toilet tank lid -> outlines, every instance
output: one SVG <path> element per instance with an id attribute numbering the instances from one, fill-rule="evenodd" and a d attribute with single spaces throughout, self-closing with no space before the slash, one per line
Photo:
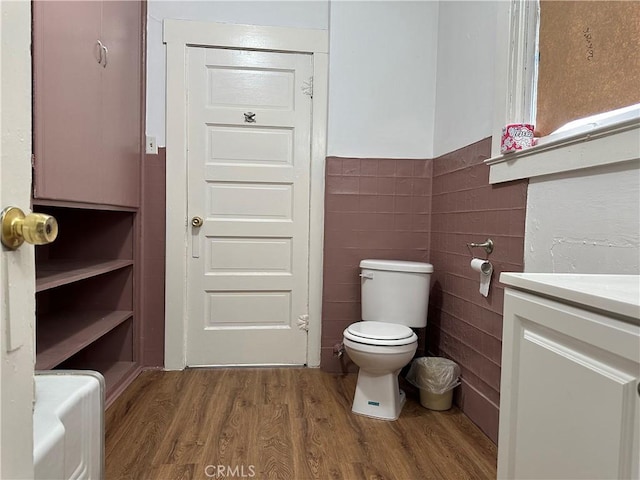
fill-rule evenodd
<path id="1" fill-rule="evenodd" d="M 360 263 L 360 268 L 365 269 L 388 271 L 412 272 L 417 273 L 432 273 L 434 270 L 432 264 L 421 262 L 393 260 L 363 259 Z"/>

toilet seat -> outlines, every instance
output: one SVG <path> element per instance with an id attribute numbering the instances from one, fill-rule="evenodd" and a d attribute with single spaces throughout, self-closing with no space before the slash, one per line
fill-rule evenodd
<path id="1" fill-rule="evenodd" d="M 374 321 L 362 321 L 349 325 L 343 332 L 345 338 L 357 343 L 368 345 L 389 346 L 394 346 L 407 345 L 417 341 L 417 335 L 408 327 L 403 325 Z"/>

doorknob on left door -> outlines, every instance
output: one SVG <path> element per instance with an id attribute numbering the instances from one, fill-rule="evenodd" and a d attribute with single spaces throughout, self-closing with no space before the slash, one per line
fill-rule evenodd
<path id="1" fill-rule="evenodd" d="M 204 221 L 201 217 L 197 216 L 194 216 L 191 221 L 191 225 L 194 227 L 200 227 L 203 225 Z"/>
<path id="2" fill-rule="evenodd" d="M 55 218 L 49 215 L 44 214 L 32 213 L 25 215 L 23 211 L 16 207 L 8 207 L 2 211 L 1 218 L 1 238 L 2 244 L 11 249 L 16 249 L 25 242 L 36 245 L 42 245 L 50 243 L 56 239 L 58 232 L 58 224 Z"/>

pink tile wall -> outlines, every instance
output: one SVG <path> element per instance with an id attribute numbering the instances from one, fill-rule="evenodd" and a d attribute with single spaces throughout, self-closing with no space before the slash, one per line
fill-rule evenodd
<path id="1" fill-rule="evenodd" d="M 333 356 L 333 346 L 342 341 L 342 332 L 349 324 L 360 320 L 360 292 L 359 263 L 363 258 L 397 259 L 420 261 L 429 261 L 429 237 L 431 202 L 431 184 L 432 162 L 428 160 L 374 159 L 359 159 L 328 157 L 326 167 L 324 274 L 322 345 L 321 367 L 326 370 L 338 372 L 342 370 L 339 360 Z"/>
<path id="2" fill-rule="evenodd" d="M 164 346 L 165 254 L 165 198 L 166 180 L 165 170 L 166 148 L 159 148 L 157 155 L 145 155 L 142 169 L 143 183 L 142 203 L 140 211 L 141 217 L 141 246 L 142 280 L 143 284 L 140 290 L 141 334 L 143 341 L 143 348 L 141 362 L 144 367 L 159 367 L 164 365 Z"/>
<path id="3" fill-rule="evenodd" d="M 461 366 L 462 386 L 456 390 L 456 403 L 493 441 L 497 441 L 500 380 L 502 313 L 504 290 L 498 282 L 500 271 L 522 271 L 527 181 L 490 186 L 488 182 L 489 169 L 482 161 L 490 156 L 491 139 L 486 139 L 433 160 L 403 160 L 328 158 L 326 172 L 324 277 L 321 367 L 329 371 L 341 371 L 341 364 L 333 355 L 333 346 L 342 340 L 342 332 L 347 325 L 360 319 L 359 263 L 362 258 L 391 258 L 430 262 L 434 265 L 426 339 L 419 338 L 419 356 L 426 345 L 427 354 L 451 358 Z M 489 258 L 495 267 L 489 297 L 479 295 L 479 275 L 469 268 L 471 257 L 465 245 L 470 242 L 481 242 L 491 237 L 496 248 Z M 475 251 L 476 256 L 483 257 L 486 252 L 481 249 Z"/>
<path id="4" fill-rule="evenodd" d="M 497 441 L 500 376 L 502 320 L 504 290 L 497 280 L 502 271 L 523 271 L 523 253 L 527 181 L 522 181 L 492 186 L 488 184 L 489 169 L 482 161 L 490 156 L 491 139 L 486 139 L 433 160 L 433 179 L 430 258 L 434 267 L 427 332 L 427 343 L 430 354 L 451 358 L 462 367 L 462 387 L 456 391 L 456 402 L 471 419 L 481 427 L 490 438 Z M 470 269 L 470 254 L 465 244 L 471 242 L 484 242 L 488 237 L 494 241 L 495 248 L 489 258 L 494 267 L 489 297 L 485 298 L 478 292 L 480 275 Z M 484 249 L 474 249 L 475 255 L 482 258 L 486 255 Z"/>

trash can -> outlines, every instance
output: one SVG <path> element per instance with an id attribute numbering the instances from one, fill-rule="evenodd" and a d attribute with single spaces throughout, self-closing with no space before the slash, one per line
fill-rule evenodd
<path id="1" fill-rule="evenodd" d="M 454 362 L 448 359 L 439 357 L 421 357 L 414 360 L 407 375 L 406 379 L 420 390 L 420 404 L 426 408 L 433 410 L 441 411 L 450 409 L 452 404 L 453 389 L 460 384 L 459 380 L 460 370 L 459 366 Z"/>

